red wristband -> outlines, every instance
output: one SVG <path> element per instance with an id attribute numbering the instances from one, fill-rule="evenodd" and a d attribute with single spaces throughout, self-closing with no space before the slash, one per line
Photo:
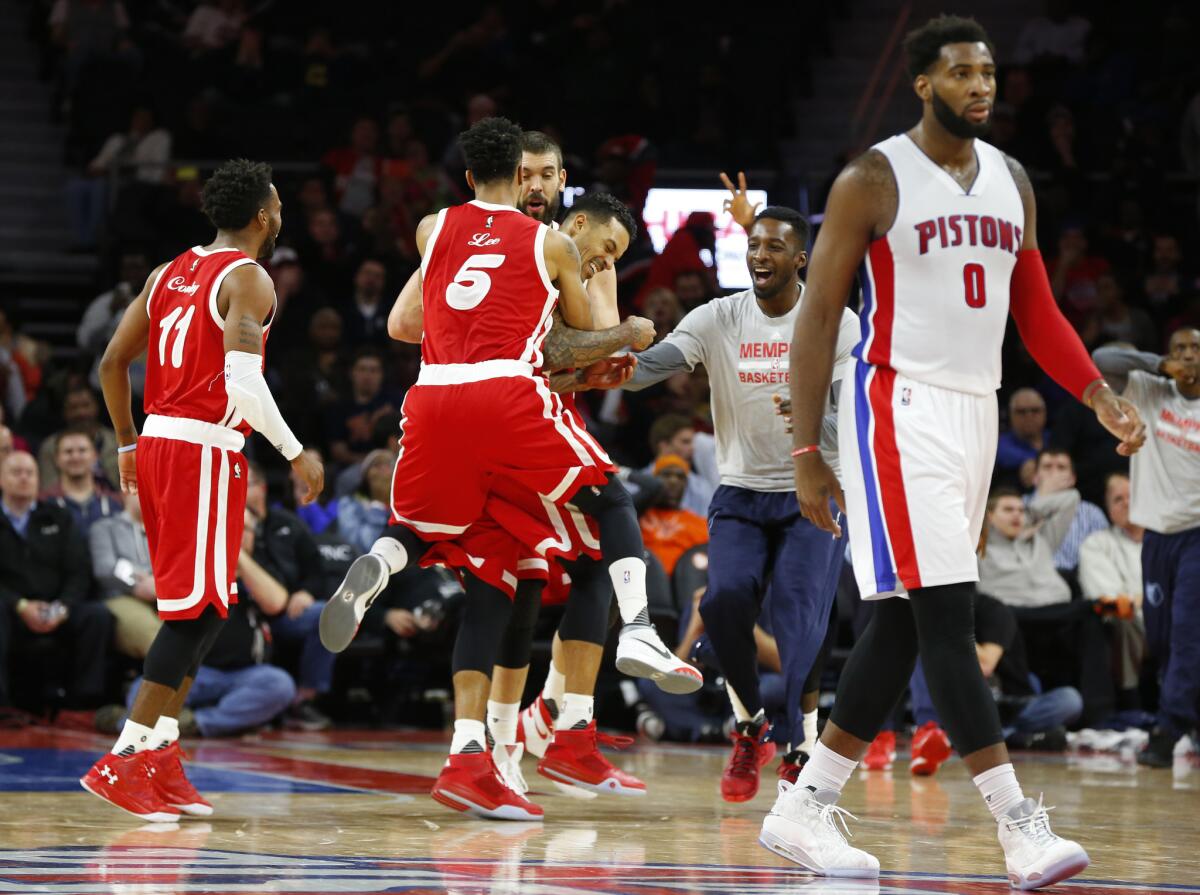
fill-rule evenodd
<path id="1" fill-rule="evenodd" d="M 790 452 L 793 458 L 809 453 L 819 451 L 819 446 L 814 444 L 794 449 Z"/>

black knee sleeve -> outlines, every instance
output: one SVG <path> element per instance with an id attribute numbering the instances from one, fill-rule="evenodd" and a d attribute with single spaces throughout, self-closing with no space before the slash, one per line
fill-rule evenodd
<path id="1" fill-rule="evenodd" d="M 923 668 L 932 699 L 940 721 L 956 750 L 962 757 L 1003 741 L 998 711 L 979 664 L 974 633 L 974 607 L 975 585 L 971 582 L 916 589 L 910 595 Z"/>
<path id="2" fill-rule="evenodd" d="M 603 646 L 607 639 L 610 607 L 612 603 L 612 584 L 605 567 L 602 563 L 584 557 L 569 568 L 573 584 L 558 631 L 561 640 L 582 641 Z"/>
<path id="3" fill-rule="evenodd" d="M 918 647 L 917 633 L 909 601 L 897 597 L 877 602 L 870 621 L 856 643 L 842 673 L 830 718 L 838 727 L 857 738 L 869 742 L 874 738 L 906 689 L 916 662 Z"/>
<path id="4" fill-rule="evenodd" d="M 618 477 L 612 473 L 603 487 L 584 486 L 569 501 L 578 508 L 594 518 L 599 529 L 601 549 L 606 564 L 625 558 L 644 559 L 644 547 L 636 511 L 630 494 Z"/>
<path id="5" fill-rule="evenodd" d="M 178 688 L 186 676 L 192 676 L 218 636 L 225 620 L 211 607 L 195 619 L 164 620 L 147 654 L 144 665 L 144 677 L 147 681 L 174 689 Z"/>
<path id="6" fill-rule="evenodd" d="M 491 677 L 498 653 L 500 637 L 508 625 L 513 609 L 513 601 L 501 590 L 469 574 L 464 575 L 465 595 L 463 612 L 452 656 L 452 672 L 456 674 L 461 671 L 477 671 Z"/>
<path id="7" fill-rule="evenodd" d="M 536 580 L 522 580 L 517 585 L 511 615 L 498 649 L 496 666 L 512 669 L 523 669 L 530 664 L 531 647 L 535 625 L 542 598 L 544 583 Z"/>

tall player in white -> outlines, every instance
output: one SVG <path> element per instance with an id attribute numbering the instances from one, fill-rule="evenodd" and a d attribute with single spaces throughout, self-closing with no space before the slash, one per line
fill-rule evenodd
<path id="1" fill-rule="evenodd" d="M 1054 301 L 1037 246 L 1034 193 L 1022 166 L 978 138 L 986 132 L 995 95 L 995 64 L 988 36 L 976 21 L 942 15 L 908 35 L 904 43 L 914 89 L 924 105 L 922 119 L 909 132 L 882 142 L 845 168 L 831 189 L 790 354 L 796 489 L 804 515 L 826 531 L 838 530 L 828 507 L 833 495 L 847 512 L 854 569 L 863 598 L 881 600 L 843 671 L 832 716 L 794 787 L 785 783 L 759 838 L 766 847 L 820 874 L 876 876 L 879 861 L 847 843 L 837 826 L 845 813 L 835 804 L 842 788 L 896 702 L 920 653 L 937 711 L 997 823 L 1010 883 L 1021 889 L 1041 888 L 1080 872 L 1089 862 L 1081 846 L 1052 834 L 1043 804 L 1024 796 L 1006 752 L 994 701 L 982 677 L 973 642 L 972 596 L 978 576 L 975 555 L 996 448 L 1001 345 L 1010 308 L 1030 353 L 1057 382 L 1093 409 L 1130 455 L 1146 437 L 1135 408 L 1108 388 Z M 842 306 L 860 268 L 863 331 L 854 372 L 844 378 L 839 408 L 839 437 L 845 496 L 817 448 Z"/>

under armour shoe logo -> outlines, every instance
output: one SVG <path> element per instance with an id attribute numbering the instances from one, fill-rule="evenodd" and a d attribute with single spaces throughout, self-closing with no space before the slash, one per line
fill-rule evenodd
<path id="1" fill-rule="evenodd" d="M 101 769 L 100 774 L 107 780 L 110 785 L 115 785 L 118 781 L 118 776 L 106 765 Z"/>

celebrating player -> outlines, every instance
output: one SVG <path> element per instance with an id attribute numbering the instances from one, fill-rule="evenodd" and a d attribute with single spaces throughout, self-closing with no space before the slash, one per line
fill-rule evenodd
<path id="1" fill-rule="evenodd" d="M 976 21 L 941 15 L 908 35 L 904 44 L 915 91 L 924 105 L 921 119 L 910 131 L 879 143 L 840 173 L 830 194 L 793 340 L 791 375 L 796 490 L 804 515 L 826 531 L 840 531 L 829 509 L 831 495 L 847 510 L 854 570 L 863 598 L 881 600 L 843 671 L 830 720 L 795 785 L 780 783 L 781 794 L 763 825 L 760 841 L 769 849 L 819 874 L 876 876 L 879 861 L 847 843 L 839 828 L 845 814 L 836 804 L 840 792 L 906 685 L 919 652 L 938 714 L 997 823 L 1010 881 L 1020 889 L 1038 888 L 1068 878 L 1089 864 L 1083 847 L 1052 834 L 1045 806 L 1022 793 L 1004 744 L 996 705 L 983 678 L 973 644 L 972 595 L 978 577 L 976 551 L 996 448 L 1001 346 L 1009 309 L 1032 356 L 1057 382 L 1092 409 L 1128 455 L 1140 448 L 1145 433 L 1135 408 L 1108 388 L 1054 300 L 1037 245 L 1035 195 L 1022 166 L 982 140 L 991 119 L 996 69 L 991 42 Z M 853 372 L 843 380 L 838 429 L 846 497 L 818 449 L 835 343 L 845 298 L 859 269 L 863 296 L 862 331 Z"/>
<path id="2" fill-rule="evenodd" d="M 773 591 L 771 621 L 786 680 L 788 717 L 775 719 L 780 741 L 789 744 L 780 774 L 793 780 L 798 772 L 800 743 L 816 741 L 816 711 L 798 713 L 806 680 L 824 641 L 844 546 L 800 515 L 787 451 L 790 441 L 775 412 L 774 401 L 787 392 L 789 336 L 805 299 L 800 273 L 806 265 L 810 223 L 794 209 L 771 206 L 755 214 L 746 201 L 744 177 L 739 190 L 725 178 L 748 234 L 746 261 L 753 289 L 706 303 L 690 312 L 664 341 L 643 353 L 627 389 L 641 389 L 702 363 L 708 370 L 721 483 L 709 508 L 709 581 L 699 610 L 724 674 L 737 721 L 732 753 L 721 780 L 721 794 L 728 801 L 749 801 L 758 791 L 759 769 L 774 753 L 774 745 L 762 742 L 768 723 L 759 690 L 754 630 L 769 577 Z M 838 327 L 834 380 L 840 380 L 856 341 L 857 317 L 845 308 Z M 837 464 L 836 433 L 831 424 L 821 446 L 830 463 Z"/>
<path id="3" fill-rule="evenodd" d="M 124 492 L 140 496 L 162 624 L 145 658 L 144 680 L 117 741 L 80 781 L 84 789 L 147 821 L 171 821 L 183 814 L 210 816 L 213 807 L 190 785 L 181 765 L 178 717 L 199 666 L 217 637 L 236 594 L 235 575 L 242 536 L 248 472 L 241 450 L 251 427 L 261 433 L 290 461 L 311 502 L 323 489 L 322 465 L 305 453 L 281 415 L 262 375 L 264 346 L 277 303 L 271 278 L 255 259 L 271 256 L 281 225 L 281 204 L 268 165 L 235 159 L 220 167 L 204 187 L 204 212 L 219 232 L 211 245 L 193 248 L 152 271 L 140 295 L 128 306 L 100 364 L 103 394 L 119 440 L 120 485 Z M 129 370 L 132 360 L 146 353 L 145 423 L 139 438 L 132 419 Z"/>

